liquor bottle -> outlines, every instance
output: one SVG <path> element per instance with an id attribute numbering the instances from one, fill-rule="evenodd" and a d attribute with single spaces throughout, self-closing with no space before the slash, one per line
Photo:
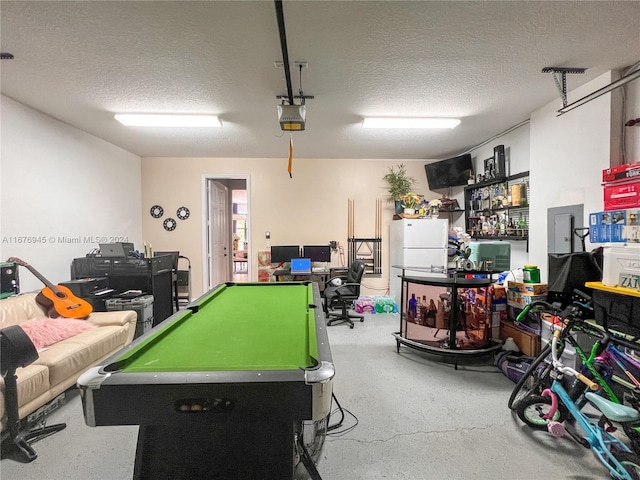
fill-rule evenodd
<path id="1" fill-rule="evenodd" d="M 527 225 L 522 214 L 522 212 L 519 213 L 519 218 L 517 224 L 518 231 L 518 235 L 522 236 L 526 236 L 526 231 Z"/>
<path id="2" fill-rule="evenodd" d="M 523 181 L 520 186 L 520 206 L 526 206 L 528 205 L 527 196 L 527 186 L 526 182 Z"/>
<path id="3" fill-rule="evenodd" d="M 408 316 L 411 321 L 413 321 L 416 319 L 417 311 L 417 299 L 415 298 L 415 294 L 412 294 L 411 298 L 408 303 Z"/>
<path id="4" fill-rule="evenodd" d="M 511 206 L 516 207 L 520 206 L 521 196 L 521 185 L 517 183 L 511 186 Z"/>
<path id="5" fill-rule="evenodd" d="M 515 235 L 515 227 L 513 222 L 513 218 L 509 218 L 509 220 L 507 230 L 507 234 L 510 235 Z"/>

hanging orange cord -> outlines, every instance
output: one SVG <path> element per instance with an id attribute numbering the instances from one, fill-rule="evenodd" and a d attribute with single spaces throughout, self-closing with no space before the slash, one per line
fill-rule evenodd
<path id="1" fill-rule="evenodd" d="M 293 148 L 293 144 L 292 135 L 290 132 L 289 156 L 288 163 L 288 172 L 291 179 L 292 177 L 292 164 Z"/>

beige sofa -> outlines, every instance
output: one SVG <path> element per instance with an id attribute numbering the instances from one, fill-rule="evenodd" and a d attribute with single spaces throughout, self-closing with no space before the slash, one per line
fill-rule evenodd
<path id="1" fill-rule="evenodd" d="M 16 371 L 18 390 L 19 414 L 21 420 L 44 405 L 75 384 L 78 377 L 85 371 L 130 343 L 134 336 L 138 314 L 133 311 L 115 311 L 113 312 L 93 312 L 87 320 L 98 327 L 54 344 L 39 353 L 39 358 L 31 364 Z M 16 325 L 31 319 L 45 317 L 45 312 L 36 301 L 36 292 L 22 294 L 0 300 L 0 328 Z M 6 416 L 4 394 L 4 379 L 0 385 L 0 417 L 2 421 L 2 430 L 5 430 Z"/>

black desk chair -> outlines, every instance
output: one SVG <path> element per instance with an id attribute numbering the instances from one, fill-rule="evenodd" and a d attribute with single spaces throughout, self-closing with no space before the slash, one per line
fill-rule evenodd
<path id="1" fill-rule="evenodd" d="M 350 328 L 354 328 L 354 324 L 353 319 L 359 319 L 362 323 L 365 316 L 356 314 L 349 314 L 348 309 L 359 296 L 361 281 L 365 268 L 364 262 L 355 259 L 344 276 L 340 276 L 330 279 L 324 291 L 324 309 L 327 320 L 327 325 L 330 326 L 335 324 L 348 323 Z M 334 285 L 333 283 L 336 279 L 340 279 L 341 285 Z M 329 312 L 334 309 L 339 309 L 339 312 Z"/>
<path id="2" fill-rule="evenodd" d="M 5 404 L 9 434 L 11 441 L 18 451 L 25 462 L 30 462 L 36 459 L 38 455 L 29 444 L 66 428 L 66 424 L 50 425 L 35 429 L 24 434 L 20 434 L 20 426 L 16 371 L 17 367 L 24 367 L 34 362 L 39 356 L 33 343 L 21 327 L 13 325 L 0 330 L 0 370 L 5 382 Z"/>

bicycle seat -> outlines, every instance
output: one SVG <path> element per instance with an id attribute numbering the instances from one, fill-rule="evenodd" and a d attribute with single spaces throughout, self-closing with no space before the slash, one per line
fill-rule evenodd
<path id="1" fill-rule="evenodd" d="M 640 419 L 640 412 L 628 406 L 612 402 L 592 392 L 588 392 L 585 396 L 591 402 L 603 413 L 606 418 L 612 421 L 622 423 L 636 421 Z"/>

